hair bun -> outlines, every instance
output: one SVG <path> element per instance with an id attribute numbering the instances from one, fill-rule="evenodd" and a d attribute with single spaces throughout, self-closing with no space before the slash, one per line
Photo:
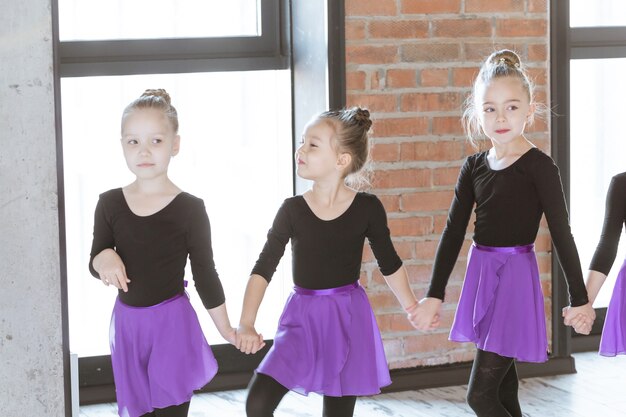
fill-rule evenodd
<path id="1" fill-rule="evenodd" d="M 139 97 L 158 97 L 162 99 L 169 105 L 171 105 L 171 100 L 170 96 L 166 91 L 165 89 L 146 89 L 142 95 Z"/>
<path id="2" fill-rule="evenodd" d="M 370 116 L 370 112 L 366 109 L 358 107 L 353 108 L 348 110 L 349 117 L 357 124 L 364 127 L 366 131 L 371 127 L 372 123 Z"/>
<path id="3" fill-rule="evenodd" d="M 487 59 L 487 63 L 498 66 L 501 65 L 505 65 L 509 67 L 520 68 L 521 64 L 521 60 L 518 54 L 511 50 L 504 49 L 495 52 L 490 55 Z"/>

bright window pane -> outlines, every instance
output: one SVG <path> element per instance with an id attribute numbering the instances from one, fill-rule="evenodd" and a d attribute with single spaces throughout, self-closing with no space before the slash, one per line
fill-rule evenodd
<path id="1" fill-rule="evenodd" d="M 626 59 L 598 59 L 594 60 L 571 60 L 571 125 L 570 129 L 571 141 L 570 169 L 571 173 L 571 219 L 574 236 L 580 253 L 583 270 L 587 270 L 600 237 L 604 217 L 606 196 L 611 177 L 626 170 L 626 142 L 623 135 L 622 123 L 624 118 L 623 99 L 626 95 L 626 81 L 624 75 L 626 68 Z M 607 306 L 614 284 L 616 276 L 626 255 L 626 240 L 622 234 L 619 250 L 609 276 L 600 293 L 596 307 Z"/>
<path id="2" fill-rule="evenodd" d="M 171 95 L 173 104 L 179 111 L 181 150 L 170 165 L 170 177 L 180 187 L 204 200 L 211 223 L 215 262 L 225 290 L 229 314 L 233 325 L 238 324 L 245 285 L 282 199 L 293 194 L 290 86 L 290 71 L 264 71 L 197 74 L 75 78 L 62 79 L 63 129 L 69 307 L 71 349 L 81 356 L 108 355 L 108 327 L 116 290 L 105 287 L 90 275 L 87 269 L 93 229 L 93 213 L 100 193 L 132 182 L 134 178 L 126 166 L 119 144 L 121 109 L 148 88 L 165 88 Z M 288 247 L 281 265 L 269 288 L 259 314 L 257 329 L 267 338 L 273 337 L 281 309 L 291 286 L 290 251 Z M 209 343 L 224 343 L 197 296 L 188 266 L 185 277 L 191 282 L 188 289 Z"/>
<path id="3" fill-rule="evenodd" d="M 236 36 L 260 36 L 260 14 L 257 0 L 118 0 L 109 1 L 99 0 L 59 0 L 60 41 L 81 40 L 144 39 L 157 38 L 231 37 Z"/>
<path id="4" fill-rule="evenodd" d="M 615 26 L 626 26 L 626 1 L 622 0 L 598 0 L 594 1 L 586 0 L 570 0 L 570 27 Z"/>

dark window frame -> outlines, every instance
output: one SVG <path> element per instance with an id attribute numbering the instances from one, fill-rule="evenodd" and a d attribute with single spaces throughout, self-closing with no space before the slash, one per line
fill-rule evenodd
<path id="1" fill-rule="evenodd" d="M 551 85 L 552 107 L 555 112 L 552 118 L 552 153 L 560 169 L 566 199 L 569 207 L 571 181 L 570 172 L 570 61 L 576 59 L 626 58 L 626 27 L 570 27 L 570 9 L 568 1 L 550 0 L 552 37 L 551 44 Z M 607 308 L 596 308 L 597 317 L 589 336 L 578 335 L 562 323 L 560 309 L 568 304 L 567 291 L 562 271 L 558 265 L 556 257 L 553 251 L 553 339 L 555 355 L 565 356 L 573 352 L 592 351 L 598 348 Z M 587 268 L 583 264 L 583 271 Z"/>

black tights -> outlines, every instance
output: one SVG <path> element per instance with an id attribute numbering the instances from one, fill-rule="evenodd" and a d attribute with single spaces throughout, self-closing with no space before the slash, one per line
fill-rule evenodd
<path id="1" fill-rule="evenodd" d="M 290 391 L 271 377 L 257 372 L 253 377 L 249 385 L 249 389 L 246 404 L 246 413 L 248 417 L 272 417 L 275 410 L 284 396 Z M 323 396 L 323 417 L 353 417 L 356 400 L 356 396 L 333 397 L 327 396 Z"/>
<path id="2" fill-rule="evenodd" d="M 518 396 L 518 379 L 514 359 L 478 349 L 473 365 L 470 378 L 467 397 L 467 401 L 478 417 L 522 417 Z"/>
<path id="3" fill-rule="evenodd" d="M 162 409 L 156 409 L 149 413 L 143 415 L 140 417 L 187 417 L 190 404 L 190 401 L 182 404 L 174 406 L 167 407 Z"/>

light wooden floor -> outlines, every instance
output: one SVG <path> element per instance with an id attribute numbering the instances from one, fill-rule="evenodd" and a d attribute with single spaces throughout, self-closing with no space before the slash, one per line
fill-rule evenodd
<path id="1" fill-rule="evenodd" d="M 578 373 L 564 376 L 524 379 L 520 383 L 520 397 L 523 413 L 527 417 L 626 417 L 626 357 L 606 358 L 591 352 L 575 354 Z M 356 406 L 355 417 L 453 417 L 474 416 L 464 400 L 467 386 L 461 386 L 386 394 L 359 399 Z M 245 390 L 237 390 L 195 395 L 191 403 L 189 417 L 212 417 L 216 416 L 245 417 L 244 404 L 246 394 Z M 314 395 L 306 397 L 290 393 L 285 398 L 276 412 L 276 417 L 314 417 L 321 416 L 321 397 Z M 92 406 L 83 406 L 80 410 L 80 417 L 116 417 L 116 404 L 103 404 Z"/>

